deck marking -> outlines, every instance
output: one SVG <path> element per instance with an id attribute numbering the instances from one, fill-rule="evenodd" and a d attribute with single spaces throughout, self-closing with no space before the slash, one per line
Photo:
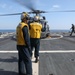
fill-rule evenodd
<path id="1" fill-rule="evenodd" d="M 46 51 L 40 51 L 40 53 L 72 53 L 70 52 L 74 53 L 75 51 L 75 50 L 51 50 L 53 51 L 48 50 Z"/>
<path id="2" fill-rule="evenodd" d="M 34 52 L 33 50 L 32 62 L 32 63 L 33 75 L 39 75 L 39 62 L 37 63 L 35 63 Z"/>
<path id="3" fill-rule="evenodd" d="M 63 38 L 63 35 L 58 35 L 58 36 L 53 38 L 49 38 L 41 39 L 42 40 L 53 40 Z"/>
<path id="4" fill-rule="evenodd" d="M 18 51 L 10 51 L 6 50 L 8 51 L 0 50 L 0 53 L 18 53 Z"/>
<path id="5" fill-rule="evenodd" d="M 39 53 L 75 53 L 75 50 L 55 50 L 49 51 L 51 50 L 48 50 L 44 51 L 39 51 Z M 34 54 L 33 52 L 32 63 L 33 75 L 39 75 L 39 62 L 37 63 L 33 62 L 35 61 Z M 14 51 L 10 51 L 6 50 L 8 51 L 1 50 L 0 53 L 18 53 L 18 51 L 12 50 Z"/>
<path id="6" fill-rule="evenodd" d="M 46 50 L 44 51 L 39 51 L 39 53 L 69 53 L 73 52 L 74 54 L 75 50 Z M 6 50 L 8 51 L 0 50 L 0 53 L 18 53 L 18 51 L 12 50 L 14 51 L 10 51 Z"/>

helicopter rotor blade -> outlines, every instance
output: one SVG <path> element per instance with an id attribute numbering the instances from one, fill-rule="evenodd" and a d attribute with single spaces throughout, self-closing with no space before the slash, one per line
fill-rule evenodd
<path id="1" fill-rule="evenodd" d="M 48 13 L 46 11 L 36 10 L 35 5 L 36 3 L 35 2 L 37 1 L 33 0 L 13 0 L 16 2 L 25 7 L 26 7 L 32 11 L 33 12 L 29 12 L 29 14 L 33 13 L 33 14 L 37 13 L 35 14 L 44 13 Z"/>
<path id="2" fill-rule="evenodd" d="M 1 14 L 0 16 L 10 16 L 17 15 L 21 15 L 23 13 L 14 13 L 12 14 Z"/>
<path id="3" fill-rule="evenodd" d="M 20 13 L 16 13 L 8 14 L 0 14 L 0 16 L 12 16 L 16 15 L 20 15 L 24 12 Z M 27 12 L 28 14 L 32 14 L 34 12 Z"/>
<path id="4" fill-rule="evenodd" d="M 75 12 L 75 10 L 64 10 L 60 11 L 48 11 L 48 13 L 59 12 Z"/>
<path id="5" fill-rule="evenodd" d="M 13 0 L 23 6 L 28 8 L 29 9 L 33 11 L 35 11 L 35 8 L 34 4 L 36 3 L 32 3 L 35 1 L 29 0 Z"/>

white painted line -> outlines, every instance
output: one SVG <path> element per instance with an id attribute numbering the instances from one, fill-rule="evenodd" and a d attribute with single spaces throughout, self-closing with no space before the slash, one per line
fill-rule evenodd
<path id="1" fill-rule="evenodd" d="M 32 62 L 32 63 L 33 75 L 39 75 L 39 62 L 37 63 L 35 63 L 34 52 L 33 50 Z"/>
<path id="2" fill-rule="evenodd" d="M 52 38 L 45 38 L 45 39 L 41 39 L 41 40 L 55 40 L 55 39 L 60 39 L 60 38 L 63 38 L 63 35 L 60 35 L 58 34 L 56 35 L 57 37 L 55 37 L 54 38 L 52 37 Z M 59 36 L 59 37 L 58 37 Z"/>
<path id="3" fill-rule="evenodd" d="M 53 51 L 48 50 L 46 51 L 40 51 L 40 53 L 69 53 L 73 52 L 74 54 L 75 50 L 51 50 Z"/>
<path id="4" fill-rule="evenodd" d="M 39 62 L 37 63 L 34 62 L 35 60 L 34 56 L 32 59 L 32 63 L 33 75 L 39 75 Z"/>
<path id="5" fill-rule="evenodd" d="M 6 51 L 2 50 L 1 52 L 0 50 L 0 53 L 18 53 L 18 51 Z"/>
<path id="6" fill-rule="evenodd" d="M 39 51 L 39 53 L 69 53 L 73 52 L 74 54 L 75 50 L 46 50 L 44 51 Z M 18 53 L 18 51 L 12 50 L 14 51 L 10 51 L 6 50 L 8 51 L 0 50 L 0 53 Z"/>

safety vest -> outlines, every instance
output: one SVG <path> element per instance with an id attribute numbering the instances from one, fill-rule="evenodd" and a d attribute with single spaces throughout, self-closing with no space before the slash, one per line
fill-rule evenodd
<path id="1" fill-rule="evenodd" d="M 37 22 L 34 22 L 30 24 L 30 38 L 40 38 L 41 34 L 42 25 L 41 24 Z"/>
<path id="2" fill-rule="evenodd" d="M 20 23 L 19 24 L 16 29 L 16 35 L 17 41 L 17 45 L 26 45 L 23 35 L 22 28 L 25 26 L 29 27 L 28 26 L 26 23 L 22 22 Z"/>

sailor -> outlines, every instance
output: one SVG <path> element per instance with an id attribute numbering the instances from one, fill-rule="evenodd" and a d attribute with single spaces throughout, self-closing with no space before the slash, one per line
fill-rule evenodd
<path id="1" fill-rule="evenodd" d="M 37 16 L 34 17 L 34 22 L 32 23 L 30 23 L 30 34 L 31 46 L 31 48 L 32 52 L 34 47 L 35 49 L 34 53 L 35 59 L 35 63 L 37 63 L 39 59 L 39 54 L 40 42 L 41 32 L 42 28 L 42 24 L 40 23 L 39 22 L 39 17 Z M 31 51 L 31 55 L 32 57 L 32 53 Z"/>
<path id="2" fill-rule="evenodd" d="M 75 34 L 75 28 L 73 23 L 72 26 L 70 29 L 71 29 L 71 33 L 70 35 L 71 37 L 74 32 Z"/>
<path id="3" fill-rule="evenodd" d="M 25 75 L 32 75 L 32 64 L 30 56 L 31 47 L 30 44 L 30 40 L 29 33 L 28 24 L 27 24 L 29 19 L 28 14 L 24 12 L 23 12 L 21 16 L 21 21 L 17 27 L 16 30 L 17 46 L 18 53 L 19 59 L 19 68 L 18 66 L 19 71 L 19 75 L 20 75 L 24 74 L 21 72 L 21 65 L 22 61 L 23 61 L 25 65 L 26 73 Z"/>

